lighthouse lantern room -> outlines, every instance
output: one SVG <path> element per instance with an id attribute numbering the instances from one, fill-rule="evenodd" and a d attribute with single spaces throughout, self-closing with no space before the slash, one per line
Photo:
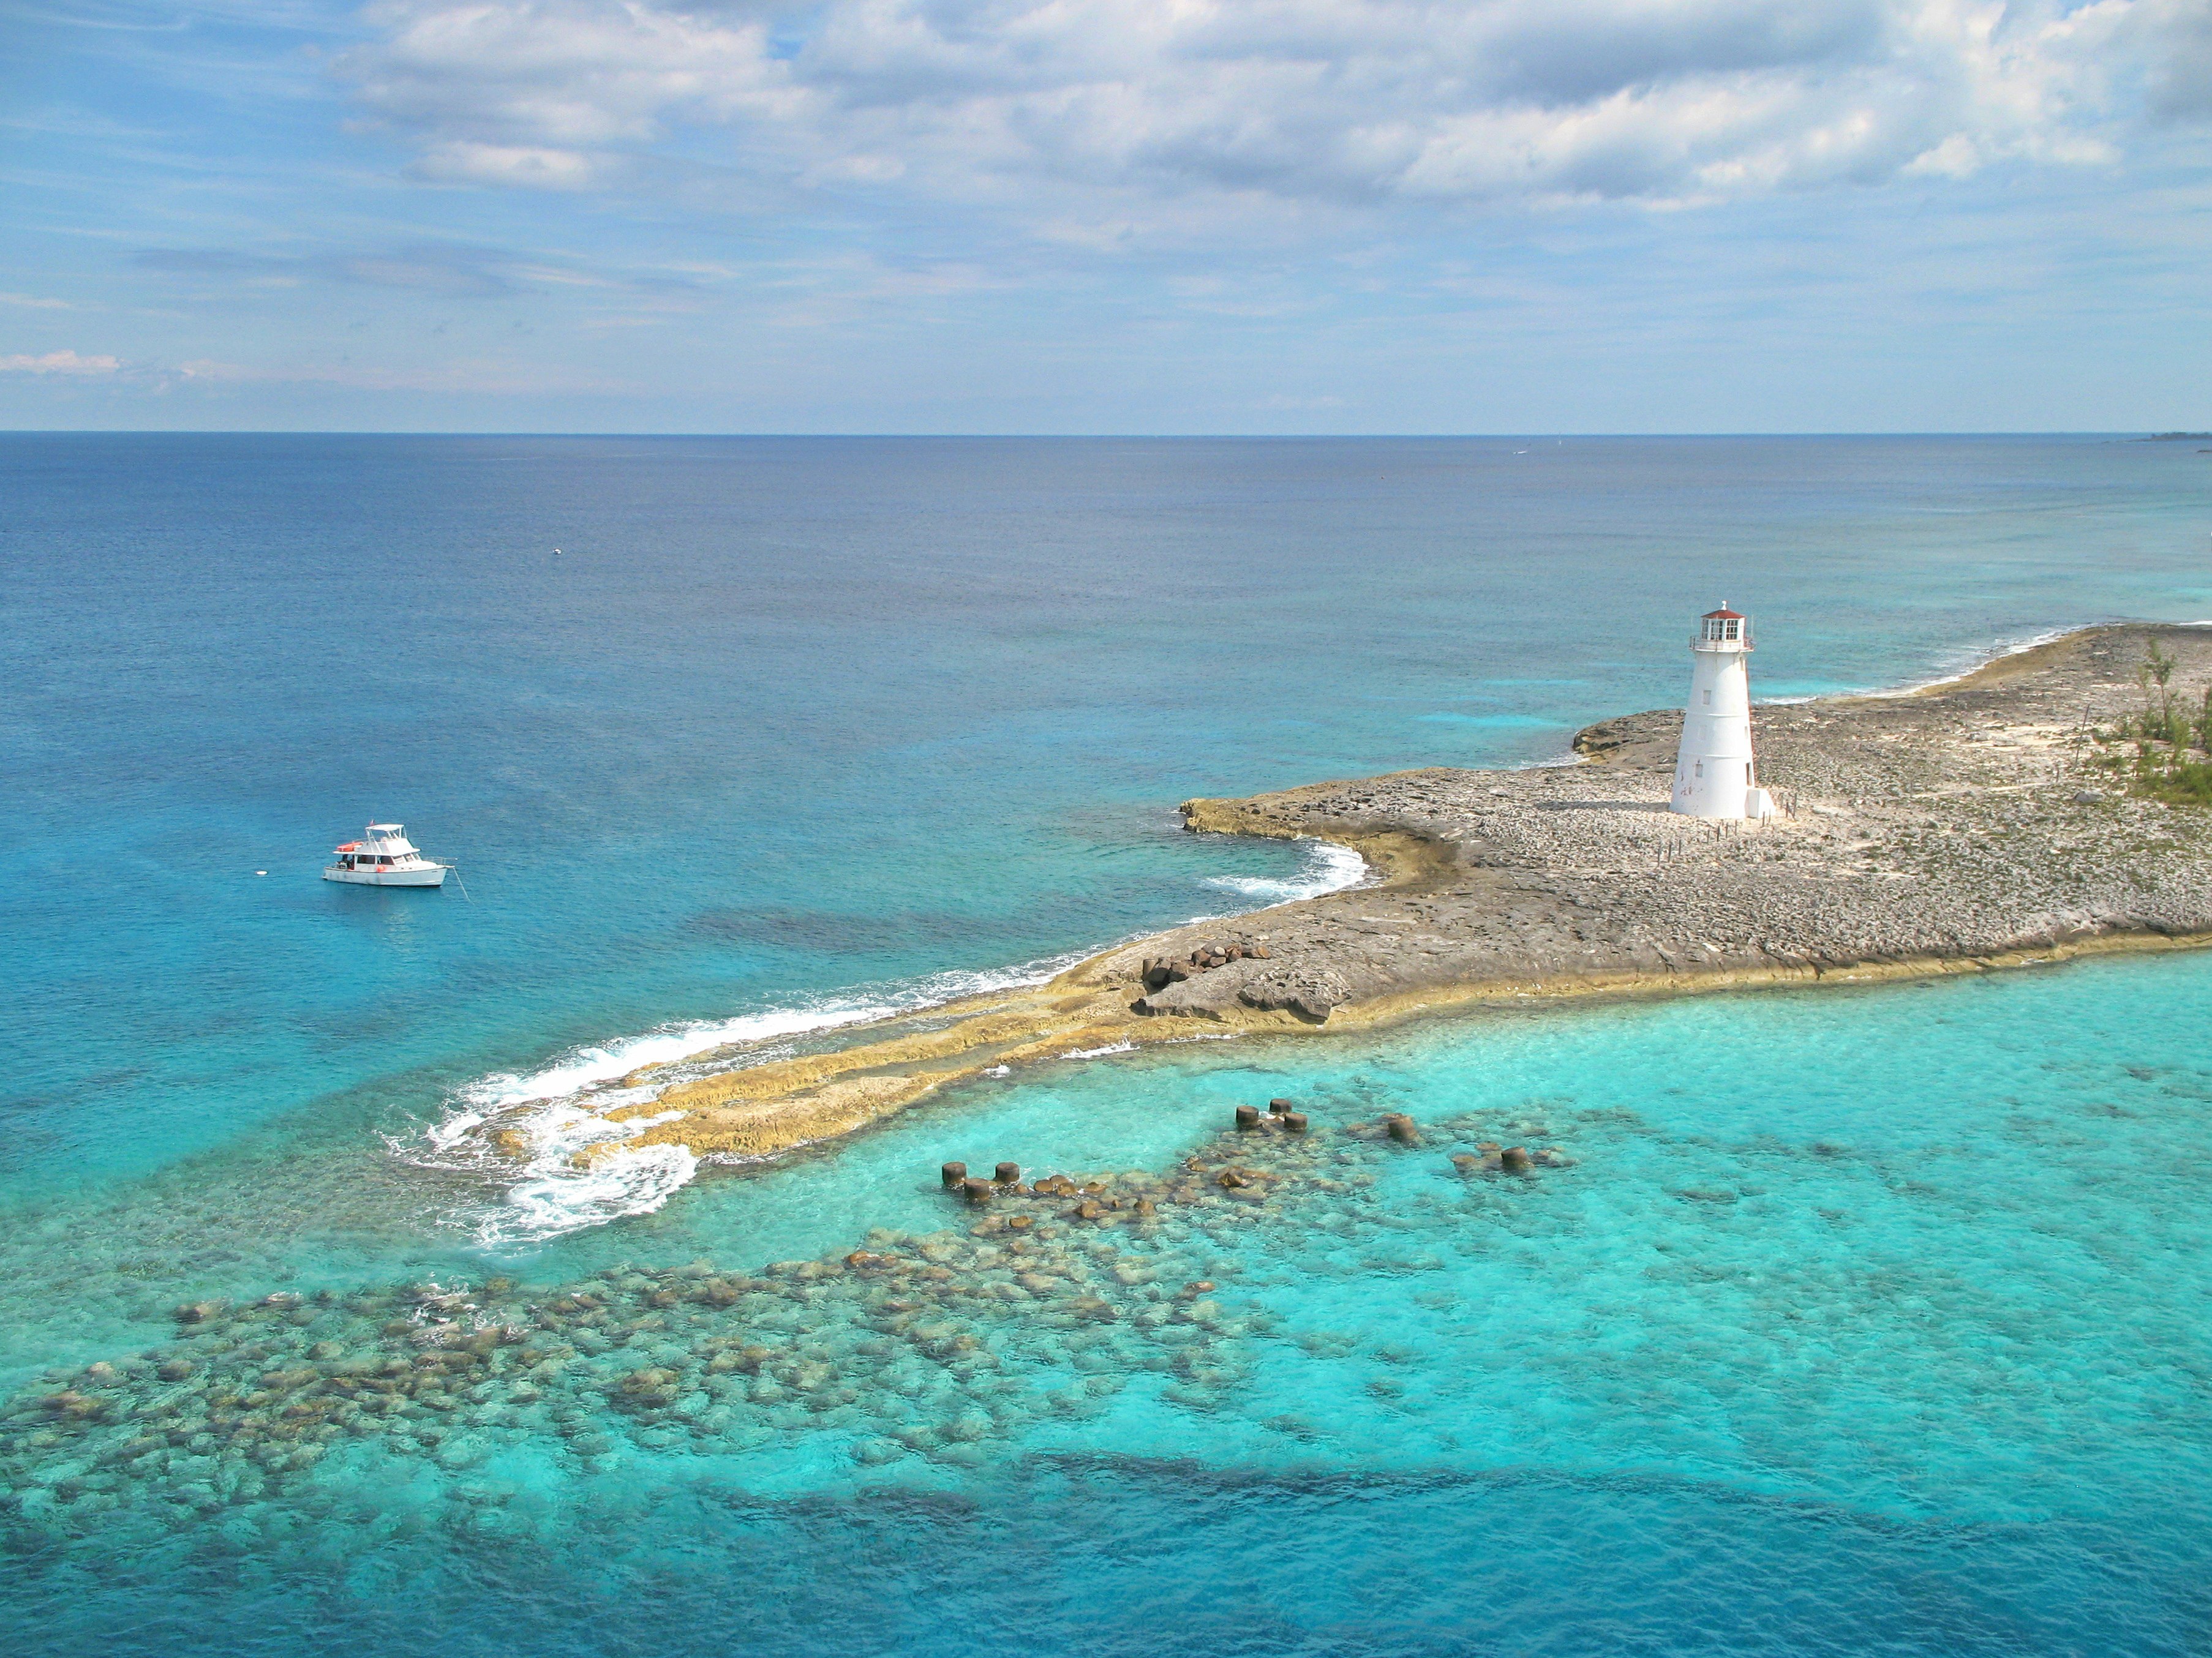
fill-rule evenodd
<path id="1" fill-rule="evenodd" d="M 1674 812 L 1708 819 L 1759 820 L 1775 815 L 1771 798 L 1757 783 L 1750 724 L 1747 659 L 1753 647 L 1751 620 L 1723 604 L 1703 616 L 1692 645 L 1693 674 L 1679 750 L 1671 806 Z"/>

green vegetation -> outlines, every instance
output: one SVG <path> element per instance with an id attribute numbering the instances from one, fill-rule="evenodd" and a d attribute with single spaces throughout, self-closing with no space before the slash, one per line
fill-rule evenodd
<path id="1" fill-rule="evenodd" d="M 2212 805 L 2212 688 L 2207 689 L 2196 706 L 2175 696 L 2170 683 L 2178 663 L 2154 641 L 2136 675 L 2145 699 L 2139 712 L 2122 718 L 2115 726 L 2095 731 L 2099 763 L 2126 775 L 2131 793 L 2177 804 Z"/>

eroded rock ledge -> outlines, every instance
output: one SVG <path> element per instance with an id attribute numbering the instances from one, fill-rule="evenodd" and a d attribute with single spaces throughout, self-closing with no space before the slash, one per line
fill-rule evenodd
<path id="1" fill-rule="evenodd" d="M 772 1057 L 731 1050 L 726 1070 L 676 1082 L 621 1115 L 652 1122 L 630 1143 L 681 1142 L 698 1151 L 762 1153 L 842 1132 L 966 1076 L 1070 1052 L 1231 1029 L 1287 1032 L 1365 1026 L 1446 1005 L 1491 999 L 1662 990 L 1971 969 L 2106 947 L 2154 947 L 2212 938 L 2212 811 L 2120 797 L 2090 757 L 2086 727 L 2138 706 L 2135 670 L 2154 640 L 2179 660 L 2172 689 L 2194 702 L 2212 682 L 2212 629 L 2116 627 L 2082 630 L 1913 695 L 1840 699 L 1754 711 L 1762 776 L 1789 816 L 1763 829 L 1719 830 L 1667 811 L 1679 710 L 1603 720 L 1574 740 L 1586 763 L 1504 772 L 1426 769 L 1239 799 L 1193 799 L 1182 809 L 1192 831 L 1327 839 L 1358 848 L 1376 872 L 1371 884 L 1237 919 L 1174 930 L 1103 952 L 1043 985 L 838 1034 L 814 1052 Z M 1156 970 L 1164 957 L 1194 969 L 1171 979 Z"/>

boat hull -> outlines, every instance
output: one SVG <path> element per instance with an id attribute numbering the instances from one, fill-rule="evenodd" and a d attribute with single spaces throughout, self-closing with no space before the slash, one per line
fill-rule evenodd
<path id="1" fill-rule="evenodd" d="M 441 888 L 449 872 L 448 866 L 434 865 L 427 868 L 416 870 L 362 871 L 337 865 L 326 866 L 323 872 L 323 879 L 342 884 L 387 888 Z"/>

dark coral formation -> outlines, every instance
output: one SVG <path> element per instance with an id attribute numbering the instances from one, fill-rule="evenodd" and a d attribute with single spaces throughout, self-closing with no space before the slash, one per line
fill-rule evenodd
<path id="1" fill-rule="evenodd" d="M 470 1286 L 428 1284 L 179 1306 L 170 1345 L 48 1377 L 0 1410 L 0 1533 L 19 1546 L 97 1532 L 103 1515 L 125 1504 L 156 1504 L 174 1521 L 308 1495 L 325 1460 L 380 1455 L 427 1460 L 460 1473 L 518 1446 L 555 1442 L 579 1463 L 702 1443 L 739 1449 L 800 1434 L 833 1432 L 862 1467 L 914 1455 L 969 1465 L 1038 1419 L 1094 1413 L 1136 1376 L 1156 1374 L 1172 1402 L 1210 1410 L 1243 1388 L 1272 1316 L 1221 1289 L 1242 1273 L 1237 1254 L 1300 1223 L 1280 1199 L 1302 1190 L 1355 1230 L 1390 1226 L 1373 1193 L 1376 1157 L 1423 1154 L 1370 1124 L 1309 1134 L 1290 1101 L 1276 1101 L 1257 1131 L 1231 1129 L 1167 1171 L 975 1182 L 946 1193 L 948 1228 L 921 1236 L 878 1230 L 843 1254 L 739 1272 L 703 1261 L 672 1269 L 613 1268 L 580 1282 L 529 1289 L 501 1276 Z M 1480 1132 L 1468 1122 L 1426 1131 L 1446 1145 Z M 961 1192 L 978 1185 L 980 1214 L 956 1206 Z"/>

